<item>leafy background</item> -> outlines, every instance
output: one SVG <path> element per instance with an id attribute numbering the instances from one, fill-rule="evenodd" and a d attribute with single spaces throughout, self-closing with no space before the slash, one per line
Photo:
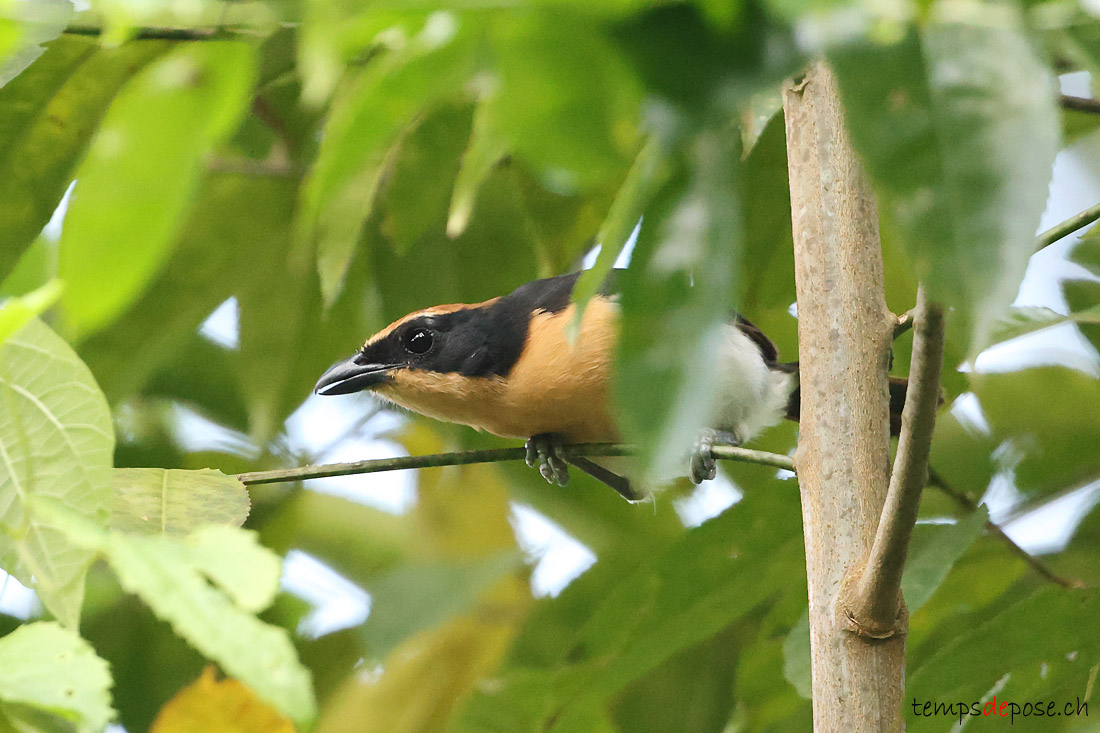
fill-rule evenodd
<path id="1" fill-rule="evenodd" d="M 693 368 L 712 328 L 736 306 L 795 357 L 793 266 L 780 85 L 821 54 L 834 66 L 853 139 L 880 198 L 889 305 L 900 314 L 912 305 L 917 277 L 953 308 L 933 468 L 904 588 L 913 613 L 908 645 L 907 700 L 1091 700 L 1100 661 L 1098 611 L 1100 435 L 1100 240 L 1087 234 L 1036 252 L 1035 232 L 1099 198 L 1096 115 L 1059 110 L 1058 73 L 1084 97 L 1100 54 L 1095 8 L 1064 2 L 689 2 L 365 3 L 319 0 L 153 3 L 0 0 L 0 364 L 0 589 L 0 727 L 21 730 L 222 730 L 400 731 L 686 731 L 794 730 L 810 728 L 805 579 L 797 485 L 760 465 L 724 464 L 724 480 L 694 491 L 682 482 L 637 507 L 583 476 L 555 489 L 521 466 L 498 464 L 245 489 L 227 474 L 337 460 L 508 444 L 472 431 L 379 410 L 367 397 L 311 399 L 316 376 L 389 321 L 426 304 L 483 301 L 533 278 L 574 270 L 597 243 L 603 246 L 576 297 L 592 293 L 642 218 L 626 277 L 618 400 L 625 435 L 644 447 L 641 470 L 662 475 L 706 420 L 710 376 Z M 1024 730 L 1094 730 L 1093 716 L 1016 719 Z M 1002 525 L 1072 589 L 1036 571 L 986 521 Z M 758 439 L 757 447 L 789 453 L 797 433 L 786 424 Z M 912 730 L 942 730 L 949 722 L 905 709 Z M 905 373 L 910 339 L 896 345 L 894 372 Z"/>

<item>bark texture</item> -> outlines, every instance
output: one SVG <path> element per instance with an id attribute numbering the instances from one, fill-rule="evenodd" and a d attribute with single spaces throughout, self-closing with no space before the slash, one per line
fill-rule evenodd
<path id="1" fill-rule="evenodd" d="M 904 668 L 904 634 L 884 640 L 862 638 L 851 632 L 837 603 L 844 577 L 857 577 L 876 532 L 889 482 L 888 365 L 892 334 L 897 321 L 885 304 L 882 259 L 875 200 L 845 130 L 834 80 L 826 65 L 818 65 L 799 83 L 785 90 L 784 101 L 795 252 L 802 406 L 799 443 L 795 459 L 801 491 L 807 560 L 815 731 L 900 731 Z"/>

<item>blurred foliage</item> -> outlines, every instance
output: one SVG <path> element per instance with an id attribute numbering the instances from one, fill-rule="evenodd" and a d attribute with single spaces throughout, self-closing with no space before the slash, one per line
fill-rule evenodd
<path id="1" fill-rule="evenodd" d="M 199 730 L 217 733 L 293 733 L 294 729 L 292 722 L 255 698 L 251 691 L 234 679 L 216 680 L 213 667 L 208 667 L 194 683 L 185 688 L 163 708 L 150 730 L 154 733 L 186 733 Z"/>
<path id="2" fill-rule="evenodd" d="M 790 204 L 779 88 L 819 56 L 833 64 L 854 141 L 880 198 L 888 303 L 898 313 L 911 307 L 918 277 L 953 308 L 932 468 L 955 491 L 977 502 L 991 486 L 1014 486 L 1010 516 L 1028 517 L 1100 479 L 1100 238 L 1088 235 L 1068 255 L 1064 311 L 1011 306 L 1032 252 L 1053 158 L 1067 140 L 1096 141 L 1096 115 L 1058 112 L 1056 73 L 1100 70 L 1100 24 L 1074 3 L 953 0 L 824 3 L 798 0 L 459 3 L 323 0 L 68 3 L 0 1 L 0 309 L 0 567 L 34 590 L 45 608 L 26 619 L 0 612 L 0 730 L 96 730 L 112 719 L 131 731 L 303 729 L 424 733 L 809 730 L 810 716 L 804 560 L 796 483 L 758 465 L 723 465 L 744 497 L 705 522 L 681 520 L 706 497 L 679 482 L 637 507 L 583 476 L 555 489 L 515 464 L 421 470 L 410 507 L 396 513 L 358 499 L 377 484 L 362 476 L 345 495 L 277 484 L 244 490 L 228 474 L 315 462 L 376 429 L 366 400 L 342 402 L 365 416 L 343 438 L 303 440 L 300 409 L 321 371 L 391 320 L 429 304 L 488 300 L 534 278 L 574 270 L 596 243 L 603 249 L 575 295 L 581 304 L 598 288 L 639 219 L 643 221 L 631 266 L 620 279 L 624 317 L 618 400 L 625 435 L 642 446 L 642 470 L 654 483 L 671 472 L 707 415 L 713 384 L 701 358 L 734 307 L 772 336 L 786 360 L 797 356 Z M 912 608 L 907 699 L 1084 699 L 1100 661 L 1098 512 L 1085 500 L 1076 534 L 1044 562 L 1087 586 L 1069 591 L 1041 578 L 983 526 L 987 515 L 927 491 L 904 586 Z M 369 615 L 335 630 L 311 627 L 312 604 L 279 588 L 281 561 L 296 550 L 369 593 Z M 538 553 L 525 544 L 516 504 L 536 510 L 590 550 L 596 562 L 556 595 L 532 596 Z M 973 357 L 992 342 L 1035 351 L 1069 331 L 1083 357 L 1001 374 L 973 370 Z M 410 417 L 387 436 L 411 454 L 503 444 L 468 430 Z M 797 431 L 787 424 L 758 438 L 756 448 L 791 452 Z M 1016 719 L 1027 730 L 1085 730 L 1085 718 Z M 908 369 L 911 336 L 896 343 L 894 373 Z M 947 719 L 915 717 L 907 706 L 908 726 L 942 730 Z M 303 429 L 329 434 L 319 417 Z"/>

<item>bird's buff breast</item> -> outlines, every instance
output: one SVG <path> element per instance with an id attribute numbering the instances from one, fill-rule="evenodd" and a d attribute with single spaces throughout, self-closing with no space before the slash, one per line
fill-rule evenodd
<path id="1" fill-rule="evenodd" d="M 469 378 L 456 373 L 441 373 L 411 369 L 396 371 L 391 382 L 377 389 L 379 395 L 403 407 L 436 419 L 463 424 L 501 436 L 525 439 L 541 433 L 558 433 L 568 442 L 610 442 L 618 439 L 618 433 L 608 410 L 611 368 L 618 310 L 614 303 L 594 299 L 587 309 L 575 344 L 570 344 L 565 336 L 565 325 L 571 322 L 575 311 L 572 305 L 557 314 L 536 313 L 530 321 L 527 341 L 522 354 L 506 377 Z"/>

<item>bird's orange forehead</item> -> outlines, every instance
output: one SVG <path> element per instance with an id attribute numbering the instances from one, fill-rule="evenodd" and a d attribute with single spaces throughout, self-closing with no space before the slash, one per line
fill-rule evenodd
<path id="1" fill-rule="evenodd" d="M 424 317 L 449 313 L 461 310 L 485 307 L 499 299 L 494 298 L 483 302 L 474 304 L 459 303 L 438 305 L 412 312 L 398 319 L 367 339 L 364 344 L 364 348 L 385 338 L 404 323 Z"/>

